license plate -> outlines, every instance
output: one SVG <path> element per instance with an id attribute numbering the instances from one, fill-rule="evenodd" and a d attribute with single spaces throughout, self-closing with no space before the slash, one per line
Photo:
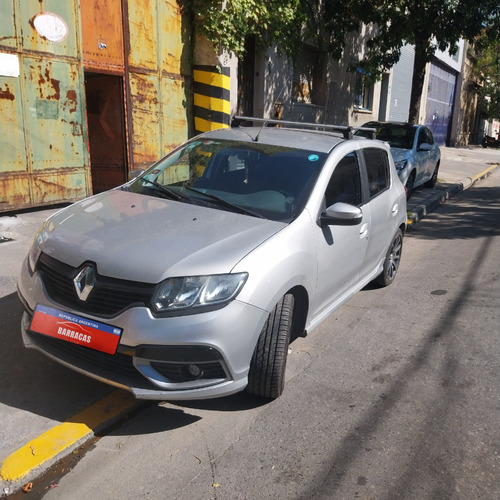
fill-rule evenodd
<path id="1" fill-rule="evenodd" d="M 65 312 L 39 304 L 36 306 L 30 328 L 32 331 L 110 354 L 115 354 L 122 333 L 122 329 L 90 319 Z"/>

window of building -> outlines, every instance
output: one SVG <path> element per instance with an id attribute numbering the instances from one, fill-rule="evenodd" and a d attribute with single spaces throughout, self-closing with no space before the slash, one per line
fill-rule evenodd
<path id="1" fill-rule="evenodd" d="M 355 77 L 354 100 L 354 107 L 358 109 L 371 110 L 372 106 L 373 86 L 371 82 L 370 76 L 360 69 L 357 69 Z"/>
<path id="2" fill-rule="evenodd" d="M 312 47 L 304 45 L 301 49 L 294 63 L 293 84 L 293 102 L 319 105 L 324 106 L 326 101 L 325 76 L 325 58 L 323 53 Z"/>

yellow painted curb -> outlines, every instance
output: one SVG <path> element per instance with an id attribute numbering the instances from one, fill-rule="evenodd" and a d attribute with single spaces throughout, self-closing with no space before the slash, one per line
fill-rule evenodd
<path id="1" fill-rule="evenodd" d="M 21 447 L 5 459 L 0 466 L 0 478 L 9 481 L 16 481 L 24 477 L 31 471 L 48 460 L 53 458 L 62 451 L 92 433 L 95 428 L 107 421 L 117 416 L 126 409 L 134 405 L 136 401 L 132 395 L 124 391 L 116 390 L 92 406 L 62 423 L 50 429 Z"/>
<path id="2" fill-rule="evenodd" d="M 496 164 L 492 165 L 486 169 L 482 172 L 473 177 L 472 180 L 474 182 L 476 181 L 487 174 L 491 171 L 495 169 L 500 165 Z"/>

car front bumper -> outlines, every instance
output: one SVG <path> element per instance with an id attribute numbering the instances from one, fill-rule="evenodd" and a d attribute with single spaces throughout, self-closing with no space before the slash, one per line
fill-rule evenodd
<path id="1" fill-rule="evenodd" d="M 18 281 L 18 294 L 25 308 L 22 323 L 22 336 L 25 347 L 38 350 L 64 365 L 105 383 L 131 391 L 138 399 L 175 400 L 204 399 L 225 396 L 241 391 L 246 386 L 250 361 L 260 332 L 268 316 L 268 312 L 253 306 L 234 300 L 223 308 L 213 311 L 174 317 L 154 317 L 147 307 L 132 307 L 111 318 L 102 318 L 72 310 L 52 301 L 48 296 L 38 273 L 30 274 L 25 260 Z M 80 346 L 66 340 L 51 337 L 29 330 L 33 314 L 37 303 L 72 314 L 80 315 L 91 320 L 108 323 L 123 330 L 117 352 L 113 355 Z"/>

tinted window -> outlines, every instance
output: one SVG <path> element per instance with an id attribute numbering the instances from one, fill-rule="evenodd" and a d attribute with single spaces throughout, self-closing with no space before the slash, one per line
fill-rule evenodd
<path id="1" fill-rule="evenodd" d="M 389 181 L 390 177 L 389 172 L 389 160 L 386 151 L 376 148 L 368 148 L 362 150 L 364 155 L 366 165 L 369 184 L 369 188 L 370 198 L 373 198 L 389 187 Z"/>
<path id="2" fill-rule="evenodd" d="M 328 207 L 338 202 L 348 203 L 357 206 L 361 204 L 361 185 L 358 161 L 355 155 L 352 153 L 342 159 L 336 167 L 332 175 L 325 194 L 326 202 L 326 206 Z"/>

